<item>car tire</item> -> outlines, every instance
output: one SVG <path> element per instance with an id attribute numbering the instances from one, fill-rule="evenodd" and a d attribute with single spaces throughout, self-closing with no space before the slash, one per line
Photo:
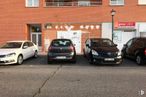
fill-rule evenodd
<path id="1" fill-rule="evenodd" d="M 83 48 L 83 55 L 86 59 L 85 51 Z"/>
<path id="2" fill-rule="evenodd" d="M 143 61 L 141 56 L 139 55 L 137 55 L 136 58 L 136 63 L 139 65 L 143 64 Z"/>
<path id="3" fill-rule="evenodd" d="M 34 54 L 34 58 L 37 58 L 38 56 L 38 51 L 35 51 Z"/>
<path id="4" fill-rule="evenodd" d="M 123 52 L 121 52 L 122 58 L 126 58 L 126 54 L 123 50 Z"/>
<path id="5" fill-rule="evenodd" d="M 47 61 L 48 64 L 52 64 L 52 61 Z"/>
<path id="6" fill-rule="evenodd" d="M 17 59 L 17 64 L 20 65 L 23 63 L 23 56 L 21 55 L 19 55 Z"/>
<path id="7" fill-rule="evenodd" d="M 49 58 L 48 56 L 47 61 L 47 63 L 50 64 L 52 64 L 52 62 Z"/>
<path id="8" fill-rule="evenodd" d="M 76 58 L 74 58 L 71 60 L 72 61 L 70 62 L 75 64 L 76 62 Z"/>
<path id="9" fill-rule="evenodd" d="M 93 57 L 94 56 L 90 53 L 88 60 L 90 64 L 94 64 Z"/>

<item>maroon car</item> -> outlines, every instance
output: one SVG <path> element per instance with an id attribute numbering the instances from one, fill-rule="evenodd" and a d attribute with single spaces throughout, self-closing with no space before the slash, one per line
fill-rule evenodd
<path id="1" fill-rule="evenodd" d="M 135 60 L 137 64 L 141 65 L 142 64 L 146 64 L 146 37 L 135 37 L 137 38 L 133 38 L 128 41 L 124 46 L 122 50 L 122 54 L 124 58 L 130 58 Z"/>
<path id="2" fill-rule="evenodd" d="M 52 41 L 48 49 L 47 60 L 48 64 L 54 62 L 52 61 L 57 61 L 55 60 L 60 61 L 58 60 L 65 61 L 69 61 L 73 63 L 76 63 L 76 53 L 75 48 L 71 40 L 67 39 L 56 39 L 52 40 Z"/>

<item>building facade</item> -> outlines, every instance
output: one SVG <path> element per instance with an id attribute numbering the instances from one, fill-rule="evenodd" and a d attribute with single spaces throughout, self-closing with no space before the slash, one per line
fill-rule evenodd
<path id="1" fill-rule="evenodd" d="M 112 20 L 111 11 L 113 8 L 116 12 L 114 16 L 114 29 L 113 38 L 115 43 L 117 43 L 119 48 L 131 38 L 134 37 L 139 36 L 143 37 L 146 36 L 146 0 L 5 0 L 0 3 L 0 13 L 1 11 L 0 18 L 0 44 L 10 40 L 30 40 L 36 43 L 39 47 L 41 51 L 46 51 L 52 39 L 59 38 L 67 38 L 71 39 L 74 43 L 77 51 L 77 53 L 82 53 L 82 48 L 84 47 L 84 43 L 86 39 L 91 37 L 96 38 L 102 37 L 105 38 L 112 38 Z"/>

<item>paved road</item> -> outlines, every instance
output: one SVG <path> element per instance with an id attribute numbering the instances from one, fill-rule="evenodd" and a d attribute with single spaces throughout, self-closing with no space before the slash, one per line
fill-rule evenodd
<path id="1" fill-rule="evenodd" d="M 49 65 L 47 64 L 46 60 L 46 56 L 41 56 L 39 57 L 33 60 L 33 58 L 26 61 L 25 61 L 23 65 L 1 66 L 0 67 L 0 97 L 146 97 L 146 94 L 142 95 L 140 95 L 140 90 L 142 94 L 144 90 L 145 92 L 146 90 L 146 66 L 140 66 L 136 65 L 133 61 L 129 60 L 125 60 L 122 65 L 118 66 L 112 65 L 92 65 L 88 64 L 87 60 L 81 56 L 78 56 L 77 64 L 73 64 L 64 62 L 57 62 L 53 64 Z"/>

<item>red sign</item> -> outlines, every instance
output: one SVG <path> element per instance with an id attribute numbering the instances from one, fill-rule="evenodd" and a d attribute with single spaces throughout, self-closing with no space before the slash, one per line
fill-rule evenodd
<path id="1" fill-rule="evenodd" d="M 115 27 L 120 28 L 134 28 L 135 26 L 135 22 L 119 22 L 117 23 L 116 23 Z"/>

